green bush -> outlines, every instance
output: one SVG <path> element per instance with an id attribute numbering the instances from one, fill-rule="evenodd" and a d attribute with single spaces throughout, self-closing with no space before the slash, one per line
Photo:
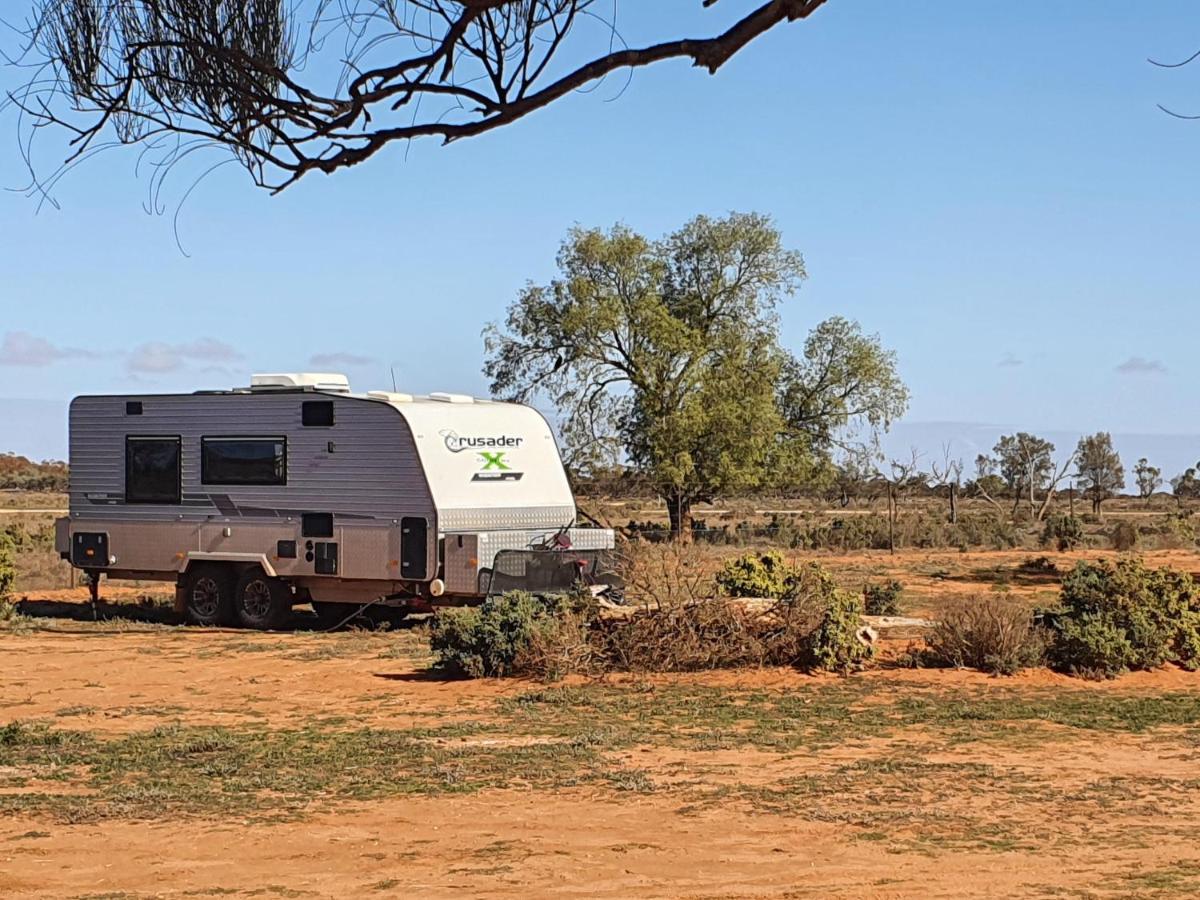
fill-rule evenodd
<path id="1" fill-rule="evenodd" d="M 1067 515 L 1053 515 L 1048 517 L 1043 528 L 1042 540 L 1043 546 L 1054 546 L 1060 552 L 1068 552 L 1081 545 L 1085 538 L 1083 523 L 1078 517 Z"/>
<path id="2" fill-rule="evenodd" d="M 1140 541 L 1139 529 L 1132 522 L 1118 522 L 1113 528 L 1109 535 L 1113 548 L 1119 551 L 1130 551 L 1136 549 Z"/>
<path id="3" fill-rule="evenodd" d="M 1081 563 L 1064 578 L 1061 596 L 1062 611 L 1052 617 L 1055 634 L 1049 657 L 1056 668 L 1087 677 L 1113 677 L 1128 670 L 1151 669 L 1171 660 L 1193 669 L 1200 663 L 1200 596 L 1190 575 L 1166 568 L 1151 571 L 1138 559 L 1124 559 L 1117 562 Z"/>
<path id="4" fill-rule="evenodd" d="M 881 584 L 865 584 L 863 590 L 863 597 L 865 614 L 875 616 L 896 616 L 900 613 L 899 601 L 903 588 L 902 584 L 897 580 L 893 579 Z"/>
<path id="5" fill-rule="evenodd" d="M 1176 513 L 1170 513 L 1153 528 L 1158 537 L 1158 546 L 1166 548 L 1171 547 L 1195 547 L 1197 540 L 1197 534 L 1189 513 L 1180 514 Z"/>
<path id="6" fill-rule="evenodd" d="M 430 634 L 430 644 L 438 667 L 456 676 L 477 678 L 512 675 L 518 671 L 518 662 L 531 648 L 539 632 L 550 627 L 566 610 L 568 604 L 564 598 L 542 597 L 522 591 L 512 591 L 496 597 L 488 597 L 481 606 L 444 609 L 434 618 Z"/>
<path id="7" fill-rule="evenodd" d="M 861 638 L 863 606 L 859 597 L 838 590 L 833 595 L 825 609 L 818 625 L 807 641 L 806 666 L 814 670 L 847 673 L 861 668 L 873 654 L 873 647 Z"/>
<path id="8" fill-rule="evenodd" d="M 988 596 L 968 599 L 948 608 L 927 638 L 930 655 L 940 663 L 958 668 L 973 668 L 993 674 L 1010 675 L 1043 662 L 1046 646 L 1045 630 L 1034 625 L 1031 613 L 1022 603 L 1002 596 Z"/>
<path id="9" fill-rule="evenodd" d="M 0 532 L 0 602 L 7 600 L 15 580 L 14 544 L 4 532 Z"/>
<path id="10" fill-rule="evenodd" d="M 14 547 L 12 542 L 4 532 L 0 531 L 0 621 L 7 621 L 13 619 L 16 614 L 16 608 L 12 601 L 11 592 L 15 579 Z"/>
<path id="11" fill-rule="evenodd" d="M 794 589 L 798 575 L 797 569 L 788 563 L 778 551 L 769 551 L 761 553 L 748 553 L 735 559 L 726 561 L 716 576 L 717 585 L 725 593 L 734 598 L 749 597 L 781 599 Z"/>

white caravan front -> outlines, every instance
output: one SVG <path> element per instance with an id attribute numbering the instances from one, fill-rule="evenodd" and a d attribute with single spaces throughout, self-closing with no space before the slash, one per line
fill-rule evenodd
<path id="1" fill-rule="evenodd" d="M 434 394 L 427 398 L 375 394 L 386 399 L 406 418 L 437 510 L 439 538 L 442 544 L 442 575 L 448 593 L 475 595 L 488 592 L 497 571 L 512 585 L 536 587 L 538 563 L 522 552 L 564 543 L 577 551 L 599 551 L 613 548 L 612 530 L 574 527 L 577 511 L 556 442 L 548 423 L 536 410 L 522 405 L 475 399 L 461 395 Z"/>
<path id="2" fill-rule="evenodd" d="M 496 529 L 555 530 L 572 526 L 576 513 L 574 501 L 552 431 L 544 418 L 533 408 L 515 404 L 478 400 L 461 395 L 434 395 L 409 402 L 390 400 L 409 423 L 438 514 L 439 530 L 442 534 Z"/>

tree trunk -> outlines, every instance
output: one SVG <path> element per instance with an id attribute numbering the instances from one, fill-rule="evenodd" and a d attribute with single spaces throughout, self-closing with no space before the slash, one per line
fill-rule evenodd
<path id="1" fill-rule="evenodd" d="M 951 482 L 949 486 L 949 520 L 951 524 L 957 524 L 957 483 Z"/>
<path id="2" fill-rule="evenodd" d="M 693 538 L 692 527 L 691 500 L 680 492 L 672 491 L 665 497 L 667 504 L 670 523 L 671 540 L 689 544 Z"/>

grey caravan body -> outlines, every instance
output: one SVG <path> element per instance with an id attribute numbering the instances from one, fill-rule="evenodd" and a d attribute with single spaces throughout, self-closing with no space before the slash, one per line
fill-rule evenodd
<path id="1" fill-rule="evenodd" d="M 341 375 L 256 376 L 248 389 L 173 395 L 81 396 L 69 407 L 70 515 L 59 522 L 58 549 L 75 565 L 109 577 L 175 580 L 182 586 L 195 566 L 257 567 L 269 578 L 285 582 L 298 600 L 364 602 L 386 597 L 477 597 L 486 593 L 497 552 L 550 545 L 559 534 L 579 552 L 613 547 L 610 530 L 574 528 L 576 511 L 554 439 L 543 417 L 528 407 L 445 394 L 422 397 L 386 392 L 353 395 Z"/>

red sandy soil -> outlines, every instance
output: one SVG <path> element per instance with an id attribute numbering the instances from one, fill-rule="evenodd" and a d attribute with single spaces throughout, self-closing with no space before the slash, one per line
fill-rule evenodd
<path id="1" fill-rule="evenodd" d="M 1192 793 L 1179 797 L 1168 822 L 1141 804 L 1110 810 L 1098 821 L 1079 817 L 1047 822 L 1044 809 L 955 794 L 913 796 L 913 806 L 951 813 L 992 802 L 998 822 L 1026 824 L 1037 846 L 1007 850 L 942 850 L 861 840 L 845 824 L 786 813 L 763 813 L 736 802 L 685 812 L 670 791 L 642 794 L 582 788 L 559 791 L 487 790 L 472 794 L 353 803 L 319 811 L 300 821 L 277 824 L 205 820 L 68 824 L 27 815 L 0 820 L 0 897 L 77 897 L 290 896 L 303 897 L 854 897 L 1189 896 L 1200 875 L 1200 850 L 1191 827 L 1200 820 L 1200 800 Z M 94 631 L 80 623 L 77 633 L 0 633 L 0 723 L 18 719 L 114 735 L 167 723 L 292 725 L 338 715 L 357 725 L 407 728 L 485 712 L 499 698 L 535 688 L 528 682 L 430 680 L 420 660 L 383 655 L 391 641 L 406 640 L 419 652 L 417 636 L 234 633 L 181 628 L 150 632 Z M 1200 763 L 1177 743 L 1127 735 L 1072 736 L 1019 746 L 976 744 L 926 748 L 926 761 L 979 761 L 1086 790 L 1096 776 L 1197 778 Z M 748 750 L 684 751 L 667 747 L 637 748 L 620 754 L 663 782 L 703 770 L 705 778 L 744 785 L 823 770 L 879 749 L 859 745 L 816 755 Z M 987 690 L 991 687 L 1158 693 L 1200 690 L 1200 675 L 1174 670 L 1137 674 L 1109 683 L 1085 683 L 1041 670 L 1003 681 L 968 672 L 891 670 L 856 675 L 904 687 Z M 661 677 L 650 681 L 792 691 L 813 690 L 824 682 L 792 671 L 773 670 Z M 928 739 L 915 728 L 901 736 L 908 742 Z M 54 599 L 81 599 L 77 592 L 54 592 Z M 1122 838 L 1155 830 L 1155 840 Z M 1162 871 L 1162 880 L 1135 880 Z"/>

